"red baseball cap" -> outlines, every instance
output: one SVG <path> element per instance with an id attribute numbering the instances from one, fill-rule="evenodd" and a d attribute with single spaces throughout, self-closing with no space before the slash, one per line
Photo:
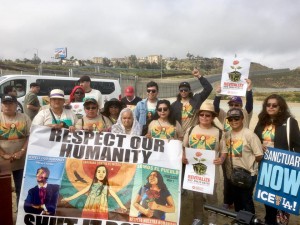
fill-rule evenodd
<path id="1" fill-rule="evenodd" d="M 134 88 L 131 86 L 127 86 L 129 87 L 126 87 L 125 91 L 125 95 L 129 97 L 133 96 L 134 94 Z"/>

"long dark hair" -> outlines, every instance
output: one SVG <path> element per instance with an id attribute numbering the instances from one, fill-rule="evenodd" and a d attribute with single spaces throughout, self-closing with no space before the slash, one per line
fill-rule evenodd
<path id="1" fill-rule="evenodd" d="M 171 106 L 170 101 L 169 101 L 165 99 L 161 100 L 159 100 L 156 105 L 156 110 L 158 110 L 159 106 L 159 105 L 163 104 L 167 105 L 167 106 L 169 110 L 168 120 L 170 124 L 173 124 L 171 125 L 176 126 L 176 121 L 171 111 Z M 154 117 L 153 115 L 153 120 L 158 120 L 159 118 L 159 117 L 158 113 L 155 113 Z"/>
<path id="2" fill-rule="evenodd" d="M 167 190 L 167 188 L 166 184 L 165 184 L 162 176 L 161 173 L 155 170 L 151 171 L 147 178 L 147 183 L 143 186 L 145 187 L 149 189 L 150 189 L 151 185 L 149 182 L 149 178 L 151 174 L 151 173 L 155 172 L 157 175 L 158 183 L 157 185 L 161 191 L 163 190 Z"/>
<path id="3" fill-rule="evenodd" d="M 179 92 L 177 95 L 177 101 L 181 101 L 182 99 L 181 95 L 180 94 Z M 192 97 L 193 99 L 193 95 L 194 95 L 192 91 L 190 90 L 188 97 L 191 99 Z"/>
<path id="4" fill-rule="evenodd" d="M 265 99 L 262 106 L 262 110 L 259 114 L 258 116 L 259 120 L 258 123 L 263 126 L 271 124 L 271 123 L 275 125 L 282 125 L 287 119 L 287 118 L 292 116 L 290 112 L 289 108 L 285 100 L 282 96 L 276 94 L 272 94 Z M 278 104 L 279 108 L 278 114 L 271 120 L 271 118 L 266 109 L 267 108 L 267 104 L 269 99 L 276 99 Z"/>
<path id="5" fill-rule="evenodd" d="M 96 176 L 98 168 L 103 167 L 105 168 L 106 174 L 105 179 L 104 177 L 103 181 L 100 181 L 104 184 L 103 185 L 109 186 L 108 179 L 108 170 L 106 166 L 104 165 L 98 165 L 95 170 L 95 171 L 92 184 L 97 183 L 98 181 L 97 177 Z"/>

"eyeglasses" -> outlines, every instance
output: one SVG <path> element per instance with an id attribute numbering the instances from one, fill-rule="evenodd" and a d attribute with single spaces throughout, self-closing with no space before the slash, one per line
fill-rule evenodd
<path id="1" fill-rule="evenodd" d="M 187 88 L 182 88 L 178 90 L 181 92 L 187 92 L 191 91 Z"/>
<path id="2" fill-rule="evenodd" d="M 156 93 L 157 91 L 158 90 L 151 89 L 147 89 L 147 93 Z"/>
<path id="3" fill-rule="evenodd" d="M 84 93 L 79 91 L 77 92 L 76 90 L 75 94 L 79 95 L 83 95 Z"/>
<path id="4" fill-rule="evenodd" d="M 160 107 L 162 108 L 157 108 L 157 111 L 160 112 L 165 112 L 169 110 L 168 107 Z"/>
<path id="5" fill-rule="evenodd" d="M 199 116 L 202 117 L 207 117 L 208 118 L 213 117 L 211 116 L 213 115 L 209 114 L 200 113 Z"/>
<path id="6" fill-rule="evenodd" d="M 231 107 L 240 107 L 242 105 L 238 104 L 232 104 L 232 103 L 228 105 Z"/>
<path id="7" fill-rule="evenodd" d="M 226 119 L 230 122 L 232 122 L 234 119 L 234 121 L 238 121 L 242 118 L 239 116 L 233 116 L 235 117 L 230 117 Z"/>
<path id="8" fill-rule="evenodd" d="M 270 108 L 277 108 L 278 106 L 278 104 L 272 103 L 267 103 L 266 106 Z"/>
<path id="9" fill-rule="evenodd" d="M 98 108 L 94 106 L 95 107 L 85 107 L 86 110 L 94 110 Z"/>

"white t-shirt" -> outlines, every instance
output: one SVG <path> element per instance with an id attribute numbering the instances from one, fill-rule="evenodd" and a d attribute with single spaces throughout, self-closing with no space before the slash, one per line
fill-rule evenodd
<path id="1" fill-rule="evenodd" d="M 44 109 L 40 111 L 39 112 L 34 118 L 32 122 L 32 125 L 40 125 L 44 126 L 52 124 L 55 124 L 55 120 L 53 118 L 51 114 L 50 109 Z M 77 121 L 78 120 L 76 115 L 71 111 L 73 110 L 63 109 L 61 116 L 58 116 L 54 113 L 53 113 L 57 122 L 57 123 L 64 122 L 69 126 L 75 126 L 75 125 Z"/>
<path id="2" fill-rule="evenodd" d="M 85 94 L 85 99 L 89 98 L 93 98 L 98 102 L 99 106 L 99 108 L 103 108 L 102 101 L 102 95 L 100 91 L 95 89 L 92 89 L 90 92 L 86 93 Z"/>

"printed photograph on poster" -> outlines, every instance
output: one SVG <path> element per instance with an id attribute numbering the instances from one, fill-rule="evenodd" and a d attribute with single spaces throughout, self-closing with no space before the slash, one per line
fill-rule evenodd
<path id="1" fill-rule="evenodd" d="M 250 60 L 245 58 L 241 59 L 240 59 L 236 57 L 231 57 L 233 58 L 225 58 L 223 63 L 223 67 L 221 81 L 221 93 L 219 93 L 223 95 L 240 96 L 245 96 L 247 88 L 246 78 L 247 80 L 249 76 L 250 65 L 251 61 Z"/>
<path id="2" fill-rule="evenodd" d="M 137 165 L 112 162 L 87 160 L 67 159 L 62 181 L 60 191 L 61 199 L 58 206 L 56 214 L 57 216 L 70 217 L 111 220 L 128 221 L 128 216 L 131 203 L 131 194 L 133 183 L 133 179 Z"/>
<path id="3" fill-rule="evenodd" d="M 55 215 L 59 196 L 59 188 L 61 184 L 62 177 L 62 173 L 65 163 L 65 159 L 63 158 L 50 157 L 42 156 L 28 155 L 27 160 L 26 167 L 24 173 L 23 188 L 20 196 L 20 200 L 18 212 L 22 215 L 22 212 L 41 215 Z"/>
<path id="4" fill-rule="evenodd" d="M 143 164 L 139 164 L 137 167 L 136 174 L 134 180 L 134 188 L 132 192 L 132 204 L 130 210 L 130 222 L 146 224 L 164 224 L 167 222 L 171 225 L 176 225 L 179 219 L 180 193 L 179 194 L 180 186 L 180 170 L 171 169 L 149 165 Z"/>
<path id="5" fill-rule="evenodd" d="M 185 165 L 186 167 L 183 184 L 183 188 L 185 189 L 209 194 L 213 194 L 214 185 L 215 177 L 215 166 L 213 162 L 216 156 L 216 152 L 209 150 L 203 150 L 191 148 L 185 148 L 186 156 L 189 163 Z"/>

